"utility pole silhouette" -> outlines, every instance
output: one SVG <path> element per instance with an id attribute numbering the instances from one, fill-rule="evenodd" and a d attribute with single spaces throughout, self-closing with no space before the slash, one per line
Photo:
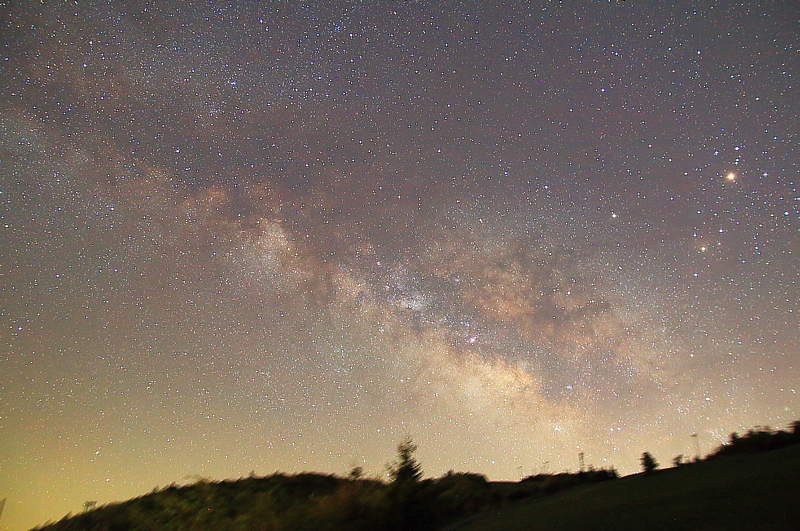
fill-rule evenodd
<path id="1" fill-rule="evenodd" d="M 699 460 L 700 451 L 699 442 L 699 438 L 697 433 L 695 433 L 690 436 L 695 439 L 695 451 L 696 449 L 695 461 Z"/>
<path id="2" fill-rule="evenodd" d="M 580 452 L 579 455 L 579 466 L 580 472 L 584 472 L 584 452 Z"/>
<path id="3" fill-rule="evenodd" d="M 2 499 L 4 500 L 0 500 L 0 518 L 2 515 L 3 511 L 6 500 L 6 498 Z"/>

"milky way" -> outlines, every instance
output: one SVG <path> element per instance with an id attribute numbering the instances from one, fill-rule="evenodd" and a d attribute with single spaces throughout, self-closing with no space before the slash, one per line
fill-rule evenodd
<path id="1" fill-rule="evenodd" d="M 578 468 L 581 451 L 587 464 L 634 472 L 645 449 L 667 464 L 675 455 L 709 451 L 731 432 L 759 425 L 783 427 L 800 416 L 796 391 L 800 376 L 800 214 L 797 89 L 800 12 L 792 1 L 765 4 L 624 2 L 287 2 L 227 4 L 166 2 L 18 4 L 3 10 L 0 136 L 0 498 L 7 498 L 1 528 L 18 530 L 80 510 L 86 499 L 104 503 L 136 496 L 172 482 L 307 470 L 343 474 L 356 465 L 381 475 L 399 440 L 412 435 L 428 477 L 454 470 L 480 472 L 495 480 Z"/>

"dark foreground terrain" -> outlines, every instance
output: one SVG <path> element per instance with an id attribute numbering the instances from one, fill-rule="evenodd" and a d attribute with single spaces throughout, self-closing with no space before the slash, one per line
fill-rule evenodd
<path id="1" fill-rule="evenodd" d="M 800 444 L 761 453 L 724 456 L 695 464 L 627 477 L 614 481 L 583 486 L 551 496 L 522 502 L 510 507 L 488 511 L 481 517 L 461 527 L 458 531 L 577 530 L 637 530 L 652 531 L 686 529 L 709 530 L 800 530 Z"/>
<path id="2" fill-rule="evenodd" d="M 615 470 L 593 469 L 580 472 L 531 476 L 519 482 L 488 482 L 482 474 L 450 473 L 435 479 L 423 479 L 421 466 L 414 456 L 416 447 L 410 439 L 399 444 L 397 459 L 389 471 L 389 480 L 363 477 L 360 468 L 345 477 L 315 473 L 283 474 L 216 482 L 203 479 L 186 486 L 172 485 L 128 501 L 108 504 L 39 528 L 48 531 L 239 531 L 360 531 L 416 531 L 455 529 L 460 531 L 573 530 L 646 530 L 705 529 L 800 530 L 800 421 L 793 422 L 791 431 L 765 429 L 749 430 L 743 437 L 732 433 L 729 442 L 698 462 L 683 465 L 681 455 L 675 458 L 676 467 L 658 471 L 655 459 L 645 451 L 640 462 L 648 472 L 618 479 Z"/>

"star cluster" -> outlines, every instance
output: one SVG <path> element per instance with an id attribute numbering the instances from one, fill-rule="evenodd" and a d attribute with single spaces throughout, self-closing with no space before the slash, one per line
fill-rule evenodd
<path id="1" fill-rule="evenodd" d="M 115 501 L 200 475 L 217 479 L 302 470 L 344 473 L 355 465 L 380 474 L 401 438 L 413 435 L 427 476 L 463 469 L 501 479 L 577 468 L 579 452 L 589 463 L 632 473 L 645 449 L 665 463 L 675 455 L 709 451 L 731 432 L 758 425 L 784 426 L 800 416 L 796 394 L 800 373 L 800 203 L 797 138 L 798 9 L 794 3 L 522 2 L 419 2 L 137 2 L 17 3 L 3 12 L 0 70 L 0 495 L 7 498 L 2 529 L 21 529 L 80 510 L 84 500 Z"/>

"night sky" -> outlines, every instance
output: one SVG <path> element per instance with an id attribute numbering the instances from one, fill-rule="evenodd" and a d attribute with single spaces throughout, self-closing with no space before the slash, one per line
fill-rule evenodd
<path id="1" fill-rule="evenodd" d="M 344 474 L 356 465 L 379 475 L 402 439 L 413 436 L 426 477 L 452 470 L 483 473 L 493 480 L 578 469 L 581 451 L 587 464 L 635 473 L 645 449 L 666 466 L 677 454 L 707 453 L 731 432 L 762 425 L 782 428 L 800 416 L 800 164 L 797 78 L 800 68 L 800 9 L 797 2 L 434 2 L 422 1 L 306 2 L 9 2 L 0 11 L 0 499 L 8 497 L 0 529 L 19 530 L 81 510 L 84 500 L 120 501 L 175 482 L 309 471 Z"/>

